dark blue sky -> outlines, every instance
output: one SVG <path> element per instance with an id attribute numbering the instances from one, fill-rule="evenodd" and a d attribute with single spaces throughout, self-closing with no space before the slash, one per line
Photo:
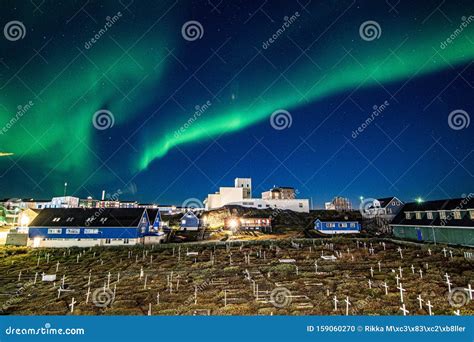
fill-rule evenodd
<path id="1" fill-rule="evenodd" d="M 26 37 L 13 41 L 0 36 L 1 127 L 9 123 L 18 105 L 34 101 L 33 108 L 0 136 L 0 152 L 14 154 L 0 158 L 0 197 L 27 197 L 46 198 L 61 194 L 64 181 L 69 183 L 68 195 L 99 197 L 103 188 L 110 194 L 120 189 L 124 200 L 180 204 L 188 198 L 202 199 L 222 186 L 232 186 L 234 177 L 252 177 L 255 196 L 274 185 L 293 186 L 299 190 L 300 197 L 312 197 L 316 208 L 338 195 L 351 198 L 396 196 L 408 202 L 420 196 L 426 199 L 457 197 L 473 191 L 474 162 L 472 124 L 456 130 L 450 126 L 448 116 L 454 111 L 469 121 L 473 111 L 473 89 L 474 23 L 467 21 L 474 8 L 470 1 L 431 1 L 420 3 L 402 1 L 394 7 L 385 2 L 319 1 L 288 3 L 241 1 L 214 3 L 206 1 L 166 1 L 155 4 L 132 3 L 127 6 L 113 1 L 98 1 L 87 4 L 66 4 L 47 1 L 37 9 L 28 1 L 17 3 L 5 1 L 0 5 L 2 26 L 13 21 L 21 21 L 25 25 Z M 209 101 L 213 103 L 178 140 L 173 133 L 193 115 L 196 106 Z M 271 126 L 270 115 L 279 108 L 290 112 L 292 124 L 287 129 L 277 130 Z M 91 121 L 95 112 L 104 109 L 111 111 L 115 125 L 105 130 L 95 128 Z M 181 27 L 192 19 L 203 26 L 202 38 L 191 41 L 184 39 Z M 375 21 L 380 27 L 380 37 L 364 40 L 358 28 L 366 21 Z M 105 20 L 120 11 L 122 16 L 88 49 L 84 44 L 104 26 Z M 353 133 L 385 100 L 389 104 L 355 139 Z M 296 12 L 293 23 L 266 49 L 262 45 Z M 439 45 L 464 22 L 469 23 L 445 50 Z"/>

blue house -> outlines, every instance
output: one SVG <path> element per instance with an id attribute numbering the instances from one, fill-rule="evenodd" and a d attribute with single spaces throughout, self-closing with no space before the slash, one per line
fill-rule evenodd
<path id="1" fill-rule="evenodd" d="M 199 230 L 200 226 L 200 220 L 192 211 L 188 211 L 181 219 L 180 226 L 180 230 L 183 231 L 195 231 Z"/>
<path id="2" fill-rule="evenodd" d="M 158 210 L 138 208 L 51 208 L 42 210 L 36 218 L 30 224 L 28 233 L 30 245 L 34 247 L 69 247 L 76 246 L 80 247 L 130 245 L 144 243 L 146 236 L 158 236 L 161 218 Z"/>
<path id="3" fill-rule="evenodd" d="M 361 225 L 358 221 L 338 220 L 325 220 L 323 221 L 318 218 L 315 222 L 314 229 L 319 232 L 323 234 L 350 234 L 359 233 L 361 229 Z"/>

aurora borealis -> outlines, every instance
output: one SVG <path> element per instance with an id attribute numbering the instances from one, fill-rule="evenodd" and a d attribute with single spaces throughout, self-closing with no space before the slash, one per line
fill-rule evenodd
<path id="1" fill-rule="evenodd" d="M 0 167 L 0 193 L 5 197 L 50 197 L 61 192 L 64 181 L 69 181 L 71 194 L 97 197 L 101 190 L 138 189 L 125 195 L 141 201 L 173 202 L 178 204 L 190 197 L 202 198 L 238 175 L 255 178 L 257 192 L 275 184 L 297 187 L 304 197 L 312 197 L 319 204 L 339 194 L 349 197 L 395 195 L 407 200 L 417 196 L 432 198 L 460 195 L 473 190 L 472 125 L 460 130 L 451 129 L 447 121 L 451 111 L 461 109 L 472 115 L 474 40 L 473 3 L 466 0 L 442 4 L 434 0 L 417 4 L 402 0 L 397 6 L 366 1 L 313 1 L 303 7 L 299 3 L 276 4 L 251 1 L 233 1 L 226 4 L 203 1 L 165 1 L 154 4 L 97 1 L 89 4 L 46 1 L 39 9 L 27 1 L 1 4 L 2 26 L 13 20 L 21 21 L 26 29 L 24 38 L 13 41 L 1 37 L 0 84 Z M 367 119 L 374 107 L 387 101 L 391 104 L 357 139 L 351 139 L 351 132 Z M 268 118 L 277 110 L 289 111 L 293 126 L 280 131 L 272 128 Z M 182 25 L 192 19 L 203 26 L 202 36 L 194 40 L 183 39 Z M 376 21 L 380 26 L 380 36 L 372 40 L 361 39 L 359 28 L 365 21 Z M 93 123 L 94 113 L 105 109 L 113 115 L 113 126 L 98 130 Z M 206 102 L 212 104 L 205 110 L 199 110 Z"/>

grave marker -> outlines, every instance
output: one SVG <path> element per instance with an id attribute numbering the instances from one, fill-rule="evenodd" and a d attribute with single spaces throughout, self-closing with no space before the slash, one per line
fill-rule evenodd
<path id="1" fill-rule="evenodd" d="M 74 305 L 77 303 L 74 298 L 73 296 L 72 299 L 71 304 L 68 305 L 71 307 L 71 313 L 73 313 L 74 309 Z"/>
<path id="2" fill-rule="evenodd" d="M 431 303 L 429 299 L 427 303 L 428 311 L 430 316 L 433 315 L 432 313 L 432 309 L 433 305 L 432 307 Z"/>
<path id="3" fill-rule="evenodd" d="M 423 307 L 422 303 L 425 301 L 422 299 L 421 295 L 422 294 L 418 295 L 417 300 L 418 300 L 420 309 L 424 308 Z"/>
<path id="4" fill-rule="evenodd" d="M 404 316 L 406 316 L 409 312 L 406 308 L 405 304 L 401 304 L 403 305 L 400 307 L 400 309 L 403 313 Z"/>

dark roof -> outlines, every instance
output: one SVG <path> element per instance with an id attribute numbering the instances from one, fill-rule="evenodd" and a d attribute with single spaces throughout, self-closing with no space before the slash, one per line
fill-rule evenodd
<path id="1" fill-rule="evenodd" d="M 322 222 L 358 222 L 358 220 L 354 219 L 349 218 L 351 217 L 343 216 L 345 217 L 333 218 L 323 219 L 319 217 L 314 221 L 316 221 L 318 220 Z"/>
<path id="2" fill-rule="evenodd" d="M 379 202 L 381 207 L 383 208 L 387 206 L 395 197 L 393 196 L 391 197 L 389 197 L 377 199 Z"/>
<path id="3" fill-rule="evenodd" d="M 95 227 L 137 227 L 144 212 L 144 209 L 138 208 L 49 208 L 47 209 L 43 209 L 37 217 L 31 222 L 30 227 L 82 227 L 86 226 Z M 93 216 L 94 220 L 87 224 L 86 221 Z M 52 221 L 56 218 L 60 219 L 57 221 Z M 71 220 L 67 219 L 74 218 Z"/>
<path id="4" fill-rule="evenodd" d="M 474 227 L 474 221 L 470 219 L 469 214 L 464 214 L 461 219 L 455 219 L 447 212 L 447 219 L 441 220 L 439 215 L 433 215 L 433 219 L 428 219 L 426 213 L 423 214 L 421 219 L 416 219 L 415 214 L 411 215 L 411 219 L 407 219 L 405 213 L 408 212 L 424 212 L 433 211 L 433 212 L 445 210 L 445 211 L 474 209 L 474 202 L 471 198 L 465 197 L 467 198 L 447 199 L 422 202 L 421 203 L 415 202 L 407 203 L 392 221 L 391 224 L 398 225 L 429 226 L 449 226 L 470 227 Z"/>
<path id="5" fill-rule="evenodd" d="M 150 224 L 153 224 L 155 220 L 158 213 L 159 213 L 159 209 L 145 209 L 147 212 L 150 222 Z"/>

